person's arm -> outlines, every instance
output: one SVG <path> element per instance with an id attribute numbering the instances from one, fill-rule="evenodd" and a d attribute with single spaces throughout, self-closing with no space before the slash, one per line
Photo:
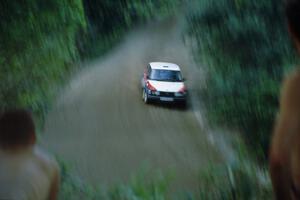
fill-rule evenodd
<path id="1" fill-rule="evenodd" d="M 272 181 L 273 189 L 275 195 L 275 199 L 280 200 L 285 199 L 289 200 L 289 185 L 288 178 L 289 174 L 286 173 L 290 172 L 286 168 L 288 167 L 288 163 L 286 163 L 288 154 L 286 151 L 284 143 L 286 142 L 285 137 L 288 137 L 288 132 L 287 134 L 286 129 L 289 125 L 289 120 L 285 117 L 280 116 L 278 120 L 277 125 L 274 132 L 274 136 L 272 141 L 270 154 L 269 158 L 269 162 L 270 176 Z"/>
<path id="2" fill-rule="evenodd" d="M 293 142 L 300 139 L 299 133 L 300 109 L 300 92 L 298 91 L 300 86 L 300 74 L 297 72 L 285 82 L 282 92 L 280 104 L 280 110 L 277 122 L 275 128 L 270 150 L 269 162 L 270 166 L 270 173 L 274 191 L 276 199 L 290 199 L 290 175 L 292 174 L 290 166 L 290 157 L 294 150 L 293 146 Z"/>
<path id="3" fill-rule="evenodd" d="M 58 166 L 56 166 L 54 172 L 53 178 L 51 183 L 51 187 L 49 193 L 49 198 L 47 199 L 52 200 L 56 200 L 58 196 L 59 189 L 60 183 L 60 174 Z"/>

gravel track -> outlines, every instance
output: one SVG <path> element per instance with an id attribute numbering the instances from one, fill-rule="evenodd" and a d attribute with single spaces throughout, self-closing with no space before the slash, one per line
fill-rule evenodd
<path id="1" fill-rule="evenodd" d="M 139 83 L 144 68 L 149 61 L 164 61 L 177 63 L 181 66 L 184 76 L 188 79 L 187 83 L 190 93 L 197 92 L 200 86 L 202 72 L 195 67 L 188 48 L 184 45 L 181 34 L 182 27 L 177 20 L 172 19 L 161 22 L 156 22 L 131 32 L 121 44 L 104 57 L 89 63 L 85 68 L 75 75 L 66 88 L 62 92 L 52 110 L 46 118 L 46 124 L 42 142 L 50 150 L 74 166 L 74 170 L 85 180 L 95 185 L 107 186 L 126 181 L 139 171 L 144 169 L 176 174 L 174 181 L 174 187 L 184 189 L 194 187 L 198 181 L 199 170 L 207 165 L 220 159 L 216 150 L 208 141 L 207 136 L 196 117 L 192 105 L 185 110 L 175 106 L 161 105 L 145 105 L 142 101 L 142 95 Z"/>

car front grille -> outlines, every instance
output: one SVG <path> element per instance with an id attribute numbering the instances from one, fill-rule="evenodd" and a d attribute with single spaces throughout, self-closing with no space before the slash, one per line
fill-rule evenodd
<path id="1" fill-rule="evenodd" d="M 160 92 L 160 96 L 167 97 L 174 97 L 174 93 L 172 92 Z"/>

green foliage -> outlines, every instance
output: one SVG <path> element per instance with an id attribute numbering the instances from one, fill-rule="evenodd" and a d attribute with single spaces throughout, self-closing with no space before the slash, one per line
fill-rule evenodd
<path id="1" fill-rule="evenodd" d="M 61 160 L 59 160 L 61 173 L 61 181 L 59 193 L 59 199 L 70 199 L 74 200 L 87 199 L 98 199 L 103 196 L 103 195 L 102 191 L 98 190 L 97 190 L 91 186 L 86 184 L 81 181 L 81 179 L 73 175 L 71 175 L 70 170 L 71 172 L 71 167 L 67 164 Z"/>
<path id="2" fill-rule="evenodd" d="M 51 89 L 61 80 L 70 69 L 70 64 L 77 58 L 77 52 L 75 44 L 75 39 L 77 30 L 85 25 L 83 8 L 80 0 L 71 1 L 65 0 L 56 0 L 48 2 L 37 0 L 27 0 L 23 1 L 1 1 L 0 26 L 0 63 L 0 77 L 1 81 L 0 90 L 0 100 L 1 104 L 0 109 L 4 109 L 14 107 L 26 107 L 37 113 L 41 113 L 45 111 L 53 93 Z"/>
<path id="3" fill-rule="evenodd" d="M 271 183 L 267 175 L 267 170 L 258 168 L 251 163 L 243 161 L 239 161 L 238 165 L 232 165 L 212 166 L 205 171 L 203 171 L 201 176 L 200 195 L 200 199 L 211 200 L 216 200 L 221 199 L 225 200 L 238 199 L 244 200 L 257 199 L 262 199 L 266 200 L 268 199 L 272 200 L 272 188 Z"/>
<path id="4" fill-rule="evenodd" d="M 108 0 L 104 0 L 100 1 L 96 0 L 83 0 L 85 9 L 86 16 L 88 21 L 88 31 L 84 34 L 80 40 L 81 41 L 80 48 L 81 55 L 85 58 L 95 57 L 104 53 L 108 49 L 110 49 L 115 43 L 120 41 L 125 32 L 132 26 L 147 22 L 147 21 L 161 19 L 172 14 L 178 6 L 179 0 L 150 0 L 146 1 L 130 0 L 118 0 L 114 1 Z"/>
<path id="5" fill-rule="evenodd" d="M 107 196 L 111 200 L 120 200 L 118 199 L 129 200 L 133 199 L 136 200 L 162 200 L 167 199 L 167 192 L 169 184 L 168 178 L 165 177 L 161 175 L 157 175 L 157 177 L 151 180 L 150 181 L 148 176 L 148 181 L 144 174 L 140 174 L 133 179 L 129 185 L 124 185 L 118 186 L 109 191 Z"/>
<path id="6" fill-rule="evenodd" d="M 81 179 L 71 174 L 71 168 L 64 162 L 60 160 L 61 172 L 61 184 L 59 196 L 59 199 L 70 199 L 74 200 L 78 199 L 87 199 L 85 200 L 93 199 L 116 200 L 162 200 L 167 199 L 167 194 L 169 183 L 170 178 L 164 176 L 160 173 L 158 173 L 152 177 L 147 176 L 144 172 L 139 174 L 126 184 L 121 184 L 111 188 L 107 190 L 100 188 L 94 187 L 81 181 Z"/>
<path id="7" fill-rule="evenodd" d="M 90 25 L 94 28 L 100 32 L 106 32 L 110 33 L 119 28 L 129 27 L 133 24 L 140 22 L 145 22 L 151 19 L 158 19 L 163 17 L 168 14 L 177 7 L 178 0 L 173 1 L 169 0 L 150 0 L 146 1 L 130 0 L 119 0 L 115 1 L 105 0 L 101 1 L 93 0 L 84 0 L 84 5 Z"/>
<path id="8" fill-rule="evenodd" d="M 259 199 L 265 199 L 263 200 L 273 199 L 273 193 L 271 181 L 269 176 L 268 167 L 265 165 L 259 165 L 251 159 L 249 159 L 250 157 L 251 150 L 245 145 L 243 141 L 236 139 L 238 140 L 232 141 L 231 145 L 235 150 L 235 154 L 234 159 L 229 162 L 222 163 L 216 164 L 212 164 L 208 167 L 201 171 L 199 179 L 200 180 L 199 187 L 200 194 L 199 195 L 199 199 L 212 200 L 217 200 L 221 199 L 225 200 L 238 199 L 242 200 Z"/>
<path id="9" fill-rule="evenodd" d="M 61 186 L 59 195 L 59 199 L 84 199 L 88 200 L 92 199 L 115 200 L 154 200 L 179 199 L 183 199 L 192 200 L 196 199 L 215 200 L 223 199 L 224 200 L 239 199 L 243 200 L 252 199 L 273 199 L 271 182 L 269 178 L 267 169 L 258 167 L 252 162 L 246 159 L 247 157 L 246 152 L 239 149 L 237 159 L 234 163 L 224 163 L 216 165 L 216 164 L 210 166 L 205 169 L 200 171 L 198 185 L 199 189 L 197 194 L 189 193 L 182 196 L 177 196 L 177 191 L 170 191 L 169 187 L 173 180 L 169 177 L 160 173 L 150 176 L 144 172 L 140 173 L 125 184 L 120 184 L 116 186 L 105 189 L 98 187 L 94 187 L 84 182 L 79 178 L 70 173 L 71 170 L 65 162 L 60 161 L 61 171 Z"/>
<path id="10" fill-rule="evenodd" d="M 207 89 L 204 93 L 207 103 L 211 121 L 224 124 L 241 130 L 245 135 L 246 140 L 250 143 L 254 151 L 263 149 L 266 154 L 273 122 L 278 105 L 279 86 L 287 64 L 294 58 L 294 54 L 291 48 L 290 42 L 284 21 L 282 5 L 280 0 L 275 1 L 271 0 L 262 1 L 258 0 L 251 1 L 241 0 L 214 0 L 210 1 L 202 0 L 195 0 L 192 12 L 188 13 L 189 28 L 188 32 L 197 42 L 196 56 L 199 61 L 207 65 L 209 77 L 207 79 Z"/>

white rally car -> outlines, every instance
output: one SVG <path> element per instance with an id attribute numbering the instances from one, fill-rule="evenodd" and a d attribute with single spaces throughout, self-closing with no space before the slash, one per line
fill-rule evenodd
<path id="1" fill-rule="evenodd" d="M 145 103 L 149 103 L 150 101 L 155 100 L 167 102 L 180 102 L 184 104 L 186 103 L 187 95 L 187 91 L 184 83 L 184 79 L 181 74 L 180 67 L 177 65 L 172 63 L 158 62 L 152 62 L 147 65 L 141 82 L 142 86 L 142 97 Z"/>

